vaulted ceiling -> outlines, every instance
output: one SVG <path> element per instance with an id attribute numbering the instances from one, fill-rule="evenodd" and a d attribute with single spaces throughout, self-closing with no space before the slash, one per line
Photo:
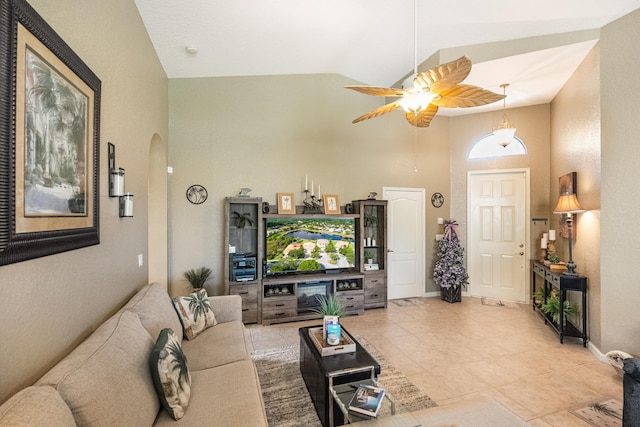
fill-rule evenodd
<path id="1" fill-rule="evenodd" d="M 366 85 L 395 86 L 413 71 L 416 58 L 420 71 L 467 54 L 475 64 L 465 83 L 474 84 L 502 94 L 500 84 L 509 82 L 507 108 L 550 102 L 597 41 L 602 26 L 640 7 L 640 0 L 617 0 L 609 3 L 599 0 L 449 0 L 445 1 L 417 0 L 417 16 L 414 0 L 326 0 L 321 2 L 306 0 L 135 0 L 158 56 L 169 78 L 243 76 L 337 73 Z M 502 108 L 502 102 L 483 107 L 440 111 L 446 115 L 465 114 Z M 197 53 L 188 53 L 186 47 L 196 47 Z"/>

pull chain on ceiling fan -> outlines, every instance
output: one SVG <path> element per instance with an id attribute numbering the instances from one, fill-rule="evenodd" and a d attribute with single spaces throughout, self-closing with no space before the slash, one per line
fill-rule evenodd
<path id="1" fill-rule="evenodd" d="M 400 108 L 405 111 L 406 120 L 412 125 L 418 127 L 428 127 L 431 121 L 438 111 L 439 107 L 458 108 L 474 107 L 489 104 L 503 99 L 505 95 L 500 95 L 476 86 L 460 84 L 469 74 L 472 64 L 470 58 L 464 56 L 454 61 L 434 67 L 418 74 L 417 44 L 418 40 L 418 0 L 414 0 L 414 66 L 413 87 L 406 89 L 353 85 L 344 87 L 367 95 L 400 98 L 365 114 L 355 119 L 352 123 L 356 123 L 383 115 Z"/>

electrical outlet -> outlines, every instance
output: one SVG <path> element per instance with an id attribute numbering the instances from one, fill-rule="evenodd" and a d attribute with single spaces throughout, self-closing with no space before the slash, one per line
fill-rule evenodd
<path id="1" fill-rule="evenodd" d="M 143 255 L 144 254 L 139 254 L 138 257 L 138 266 L 141 267 L 142 267 L 144 262 Z"/>

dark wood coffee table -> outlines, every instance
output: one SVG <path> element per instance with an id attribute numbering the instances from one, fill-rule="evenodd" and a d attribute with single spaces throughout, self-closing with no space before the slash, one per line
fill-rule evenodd
<path id="1" fill-rule="evenodd" d="M 300 370 L 319 417 L 324 427 L 344 425 L 344 416 L 337 404 L 331 396 L 329 389 L 330 377 L 334 386 L 349 383 L 371 379 L 371 371 L 363 368 L 373 367 L 376 377 L 380 374 L 380 365 L 358 342 L 349 332 L 342 328 L 354 340 L 356 347 L 355 352 L 322 357 L 309 335 L 309 329 L 317 326 L 299 328 L 300 344 Z M 351 370 L 359 372 L 350 374 Z M 330 419 L 333 413 L 333 420 Z M 336 376 L 338 372 L 342 373 Z"/>

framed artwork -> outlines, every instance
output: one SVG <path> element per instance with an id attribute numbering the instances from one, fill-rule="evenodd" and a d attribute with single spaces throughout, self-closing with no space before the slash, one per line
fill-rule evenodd
<path id="1" fill-rule="evenodd" d="M 559 196 L 577 193 L 577 172 L 571 172 L 560 177 L 559 178 Z M 559 224 L 559 234 L 564 238 L 568 239 L 568 226 L 565 215 L 560 215 Z M 572 227 L 572 239 L 576 240 L 576 227 Z"/>
<path id="2" fill-rule="evenodd" d="M 340 209 L 339 200 L 337 195 L 323 195 L 324 209 L 324 214 L 341 214 Z"/>
<path id="3" fill-rule="evenodd" d="M 0 100 L 4 113 L 0 122 L 0 224 L 0 266 L 75 249 L 99 243 L 99 121 L 101 81 L 57 34 L 24 0 L 11 0 L 0 3 L 1 32 L 0 51 Z"/>
<path id="4" fill-rule="evenodd" d="M 292 193 L 277 193 L 278 205 L 278 214 L 295 214 L 296 212 L 294 194 Z"/>
<path id="5" fill-rule="evenodd" d="M 559 180 L 559 195 L 572 194 L 577 193 L 576 182 L 577 172 L 572 172 L 567 174 L 560 177 Z"/>

